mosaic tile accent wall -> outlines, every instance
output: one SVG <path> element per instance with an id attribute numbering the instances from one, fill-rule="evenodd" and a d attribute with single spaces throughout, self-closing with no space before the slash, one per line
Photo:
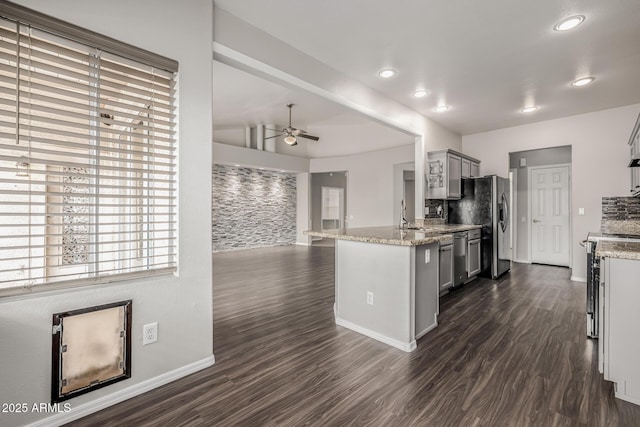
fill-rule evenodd
<path id="1" fill-rule="evenodd" d="M 212 193 L 212 235 L 214 252 L 231 250 L 294 244 L 296 240 L 296 175 L 271 171 L 221 165 L 214 165 L 212 171 L 213 184 Z"/>
<path id="2" fill-rule="evenodd" d="M 602 197 L 602 220 L 640 220 L 640 198 L 636 197 Z"/>

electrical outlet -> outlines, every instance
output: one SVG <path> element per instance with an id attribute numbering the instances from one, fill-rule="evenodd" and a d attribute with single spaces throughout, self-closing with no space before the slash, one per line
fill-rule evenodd
<path id="1" fill-rule="evenodd" d="M 585 214 L 585 209 L 583 208 L 579 208 L 578 211 L 578 215 L 580 216 L 584 216 Z"/>
<path id="2" fill-rule="evenodd" d="M 143 326 L 143 345 L 147 345 L 158 341 L 158 323 L 154 322 Z"/>
<path id="3" fill-rule="evenodd" d="M 373 292 L 368 291 L 367 294 L 367 304 L 369 305 L 373 305 L 373 299 L 374 295 Z"/>

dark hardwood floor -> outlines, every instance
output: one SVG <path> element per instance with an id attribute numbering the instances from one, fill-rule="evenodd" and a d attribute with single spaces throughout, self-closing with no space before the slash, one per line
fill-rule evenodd
<path id="1" fill-rule="evenodd" d="M 612 384 L 604 381 L 597 369 L 597 342 L 585 338 L 585 284 L 569 281 L 569 269 L 545 266 L 516 264 L 513 271 L 500 281 L 478 280 L 441 299 L 440 326 L 418 341 L 417 351 L 408 354 L 336 325 L 333 319 L 334 248 L 315 247 L 284 247 L 214 254 L 214 351 L 217 363 L 212 367 L 73 423 L 74 426 L 291 426 L 308 425 L 331 426 L 354 425 L 391 426 L 640 426 L 640 407 L 615 399 Z"/>

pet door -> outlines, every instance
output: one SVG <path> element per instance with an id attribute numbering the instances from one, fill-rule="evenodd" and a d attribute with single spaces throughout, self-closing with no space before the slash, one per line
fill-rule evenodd
<path id="1" fill-rule="evenodd" d="M 131 377 L 131 328 L 132 300 L 72 311 L 53 315 L 52 403 L 63 401 L 88 392 Z"/>

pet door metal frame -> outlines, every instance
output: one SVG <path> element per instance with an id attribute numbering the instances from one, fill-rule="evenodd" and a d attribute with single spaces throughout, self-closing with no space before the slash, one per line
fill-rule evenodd
<path id="1" fill-rule="evenodd" d="M 61 402 L 131 377 L 131 336 L 132 314 L 132 300 L 118 302 L 60 313 L 53 314 L 52 343 L 51 403 Z M 100 380 L 92 380 L 88 385 L 65 392 L 62 391 L 67 385 L 66 375 L 63 371 L 63 360 L 68 349 L 63 340 L 65 319 L 75 316 L 116 308 L 123 307 L 124 313 L 122 324 L 118 326 L 123 347 L 122 352 L 123 359 L 119 364 L 119 368 L 122 372 L 115 376 Z M 87 376 L 92 368 L 87 366 Z"/>

